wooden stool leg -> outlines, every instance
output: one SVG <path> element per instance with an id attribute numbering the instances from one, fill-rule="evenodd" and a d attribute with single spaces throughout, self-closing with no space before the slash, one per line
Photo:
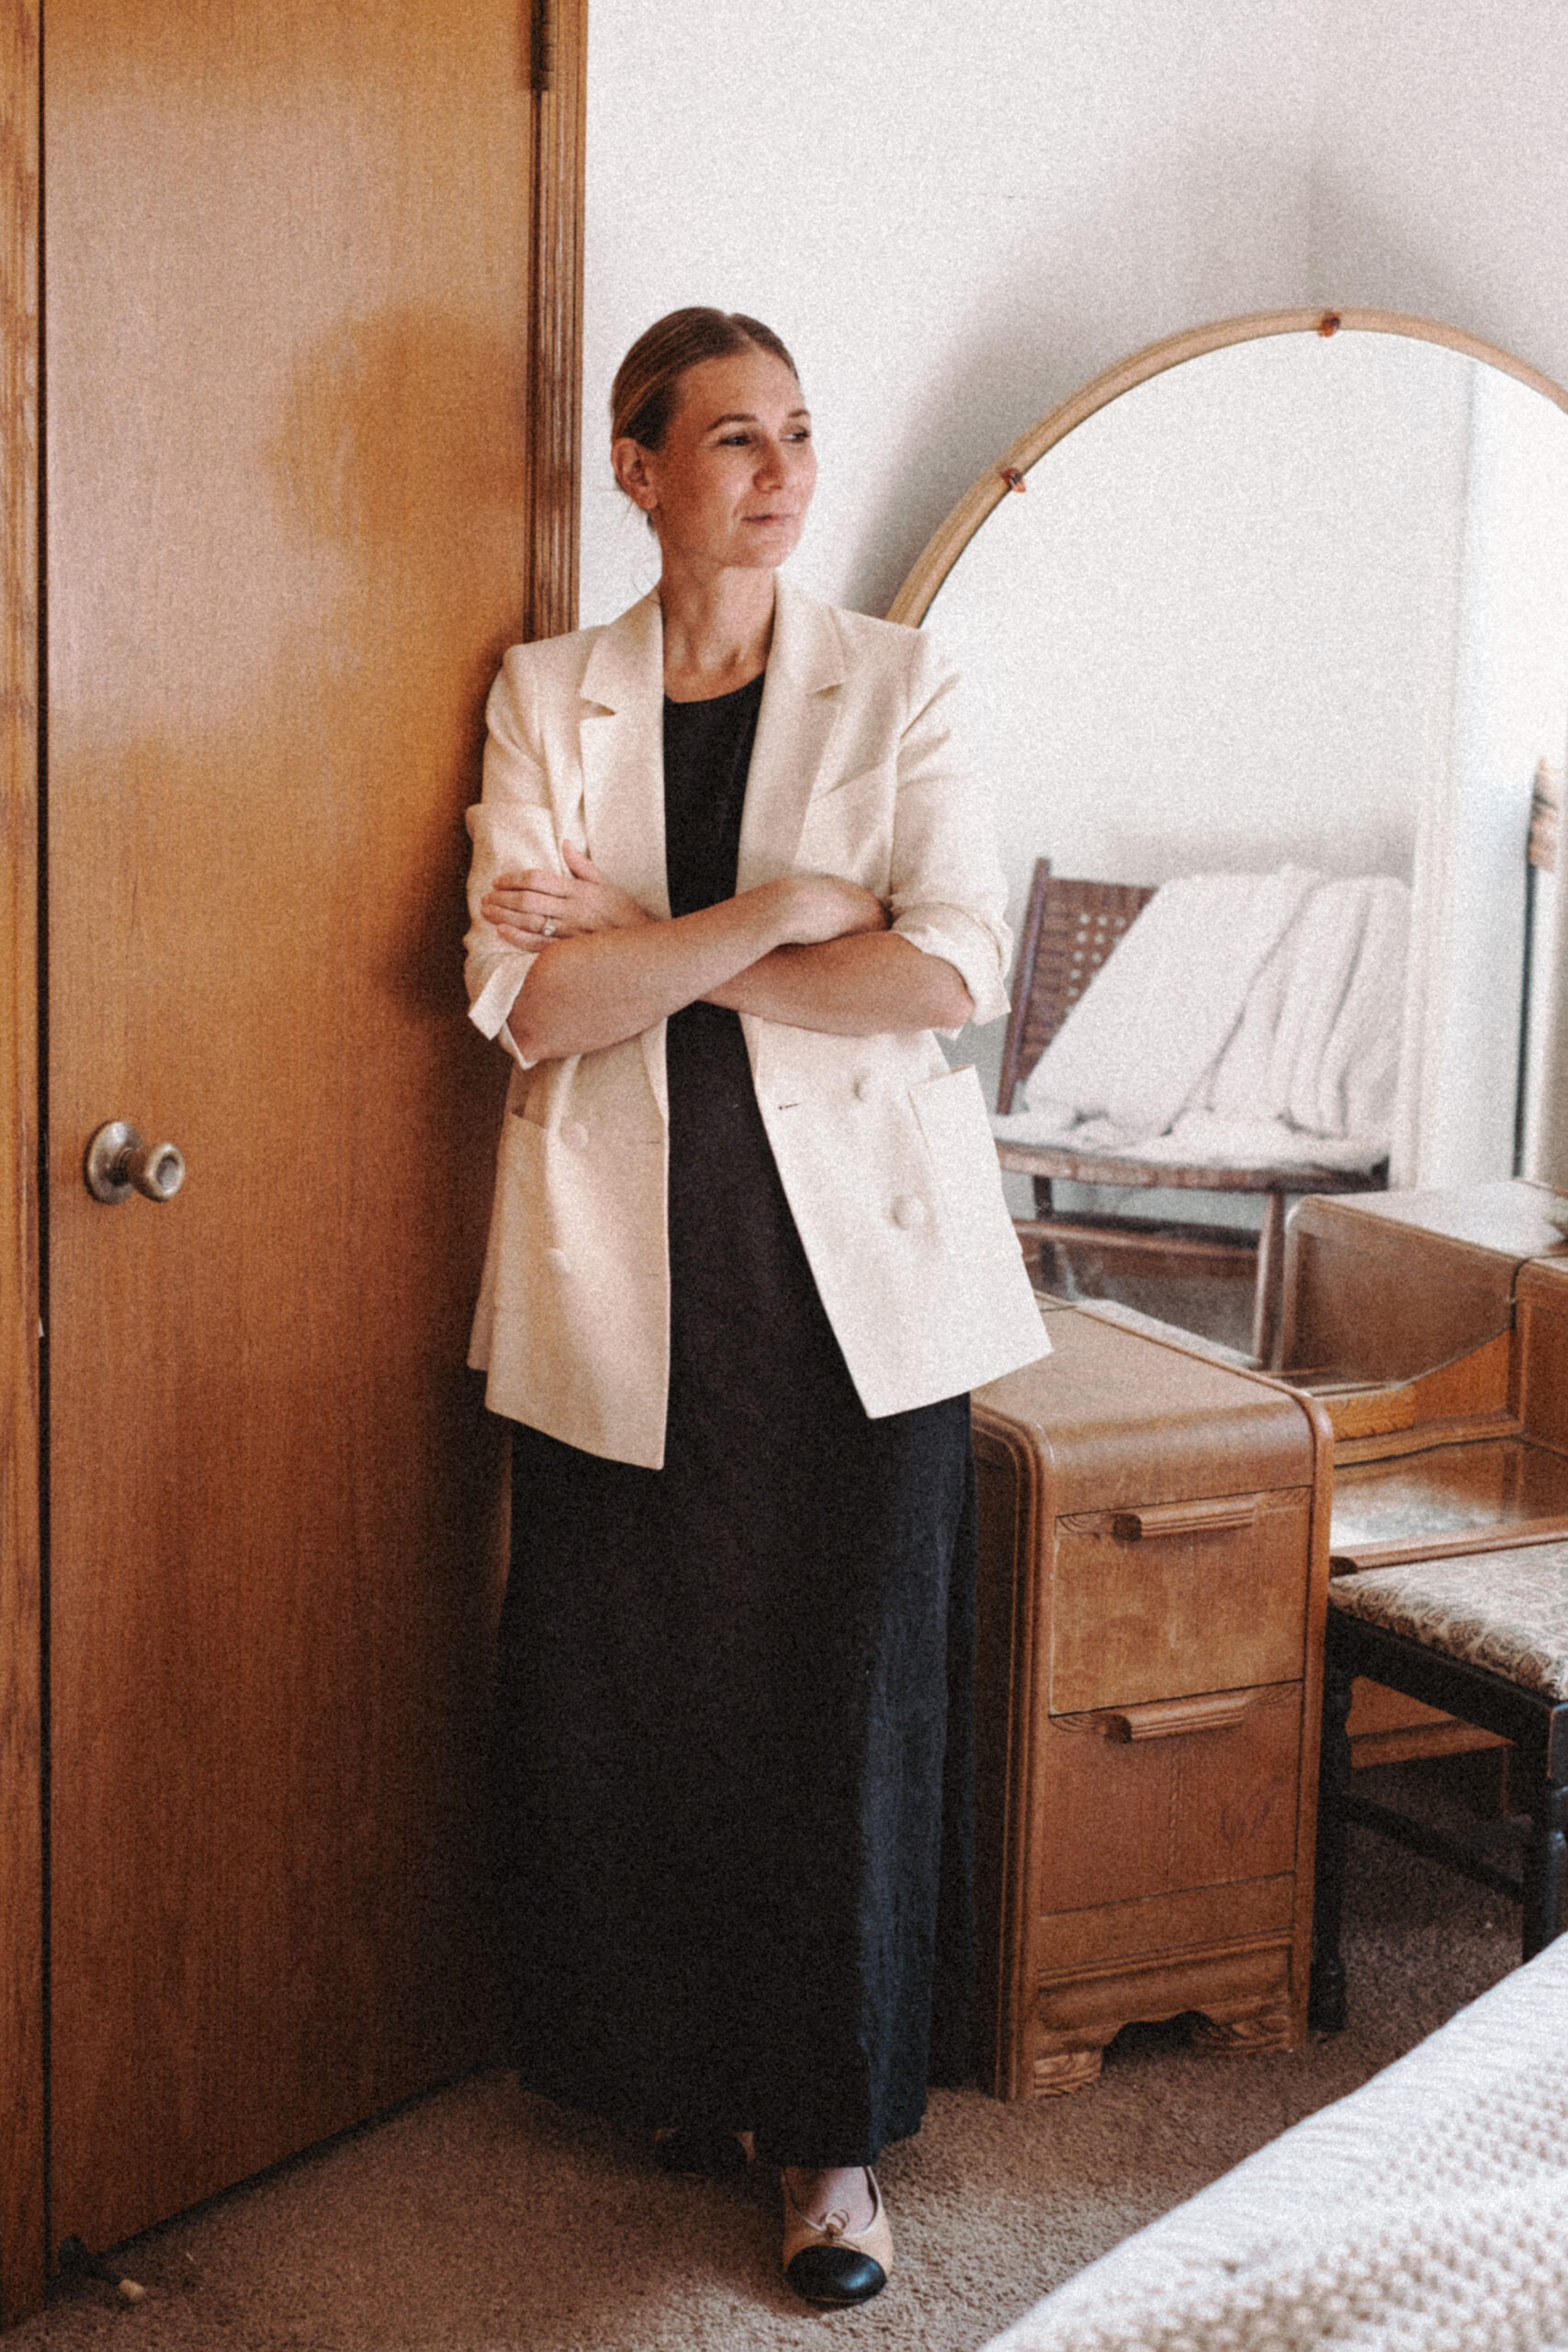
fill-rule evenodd
<path id="1" fill-rule="evenodd" d="M 1258 1242 L 1255 1287 L 1252 1353 L 1260 1369 L 1270 1370 L 1280 1335 L 1287 1195 L 1277 1191 L 1264 1194 L 1264 1217 Z"/>
<path id="2" fill-rule="evenodd" d="M 1036 1280 L 1039 1286 L 1072 1295 L 1071 1262 L 1062 1246 L 1043 1235 L 1036 1241 Z M 1035 1176 L 1032 1180 L 1035 1217 L 1048 1220 L 1054 1214 L 1053 1180 Z"/>
<path id="3" fill-rule="evenodd" d="M 1351 1755 L 1348 1727 L 1354 1678 L 1351 1669 L 1334 1655 L 1332 1611 L 1325 1663 L 1317 1827 L 1313 1962 L 1309 2000 L 1309 2023 L 1314 2030 L 1325 2033 L 1343 2030 L 1348 2016 L 1346 1979 L 1341 1949 L 1342 1915 L 1347 1833 L 1347 1804 L 1350 1793 Z"/>
<path id="4" fill-rule="evenodd" d="M 1522 1960 L 1529 1961 L 1559 1934 L 1565 1877 L 1568 1873 L 1568 1790 L 1544 1780 L 1536 1781 L 1529 1804 L 1533 1826 L 1525 1854 L 1522 1945 Z"/>

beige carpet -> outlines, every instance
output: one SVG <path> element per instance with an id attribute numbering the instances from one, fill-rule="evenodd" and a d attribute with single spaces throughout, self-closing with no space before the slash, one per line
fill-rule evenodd
<path id="1" fill-rule="evenodd" d="M 776 2181 L 761 2170 L 738 2187 L 666 2179 L 626 2135 L 523 2096 L 507 2075 L 489 2073 L 436 2094 L 133 2243 L 117 2259 L 148 2291 L 132 2306 L 98 2283 L 73 2284 L 6 2338 L 7 2352 L 39 2346 L 207 2347 L 233 2352 L 765 2352 L 841 2343 L 972 2352 L 1049 2287 L 1307 2113 L 1353 2087 L 1515 1964 L 1517 1912 L 1446 1872 L 1355 1833 L 1348 1941 L 1353 2023 L 1347 2034 L 1296 2052 L 1224 2059 L 1187 2045 L 1181 2027 L 1133 2029 L 1111 2049 L 1100 2086 L 1075 2098 L 1006 2108 L 973 2090 L 935 2095 L 923 2132 L 889 2153 L 882 2167 L 900 2265 L 886 2295 L 859 2312 L 818 2316 L 795 2300 L 776 2273 Z"/>

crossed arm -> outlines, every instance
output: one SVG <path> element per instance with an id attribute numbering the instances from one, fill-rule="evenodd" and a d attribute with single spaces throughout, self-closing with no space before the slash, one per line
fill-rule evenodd
<path id="1" fill-rule="evenodd" d="M 800 876 L 761 886 L 692 915 L 650 917 L 631 896 L 605 879 L 586 855 L 568 842 L 565 874 L 543 868 L 500 876 L 481 901 L 480 911 L 506 944 L 537 953 L 508 1020 L 511 1034 L 527 1061 L 555 1059 L 618 1043 L 697 999 L 807 1029 L 854 1035 L 927 1027 L 960 1028 L 974 1011 L 968 989 L 954 966 L 888 931 L 885 908 L 869 891 L 831 876 Z"/>

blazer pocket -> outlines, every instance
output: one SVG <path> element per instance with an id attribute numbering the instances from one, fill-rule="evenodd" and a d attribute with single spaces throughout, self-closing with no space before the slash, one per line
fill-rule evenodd
<path id="1" fill-rule="evenodd" d="M 1002 1191 L 998 1158 L 976 1070 L 971 1065 L 910 1087 L 909 1098 L 931 1158 L 940 1201 L 950 1232 L 964 1250 L 988 1256 L 1018 1257 L 1018 1244 Z"/>

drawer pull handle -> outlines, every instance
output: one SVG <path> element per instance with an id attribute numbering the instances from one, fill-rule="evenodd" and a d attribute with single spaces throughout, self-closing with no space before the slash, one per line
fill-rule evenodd
<path id="1" fill-rule="evenodd" d="M 1257 1498 L 1242 1497 L 1179 1503 L 1115 1512 L 1111 1520 L 1112 1535 L 1127 1542 L 1160 1536 L 1217 1532 L 1251 1526 L 1257 1516 Z"/>
<path id="2" fill-rule="evenodd" d="M 1125 1708 L 1053 1717 L 1057 1728 L 1092 1733 L 1116 1744 L 1231 1728 L 1244 1718 L 1255 1695 L 1250 1690 L 1210 1694 L 1134 1705 Z"/>

